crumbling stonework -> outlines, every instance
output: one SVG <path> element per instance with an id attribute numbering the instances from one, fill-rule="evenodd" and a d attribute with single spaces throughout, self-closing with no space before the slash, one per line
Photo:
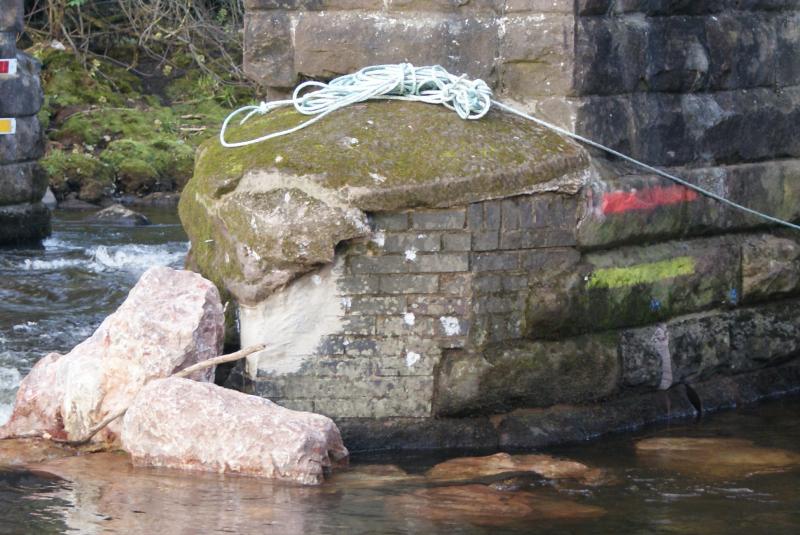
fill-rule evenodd
<path id="1" fill-rule="evenodd" d="M 337 418 L 350 450 L 378 447 L 526 447 L 575 440 L 751 401 L 800 388 L 800 238 L 664 180 L 599 157 L 543 132 L 516 131 L 515 119 L 492 113 L 487 120 L 454 124 L 445 111 L 419 105 L 375 103 L 344 110 L 277 144 L 271 141 L 246 149 L 224 150 L 210 142 L 201 154 L 180 209 L 192 240 L 194 264 L 238 300 L 242 344 L 266 342 L 268 349 L 248 359 L 243 386 L 288 407 L 315 411 Z M 500 97 L 653 164 L 667 166 L 706 188 L 754 208 L 793 221 L 800 219 L 800 80 L 799 2 L 508 1 L 504 2 L 284 2 L 248 1 L 245 65 L 251 75 L 279 93 L 304 77 L 328 77 L 379 62 L 439 63 L 451 71 L 486 79 Z M 362 214 L 368 226 L 339 239 L 323 225 L 326 259 L 310 262 L 286 246 L 282 264 L 257 263 L 237 252 L 264 246 L 259 233 L 243 232 L 237 218 L 221 215 L 223 203 L 252 193 L 253 177 L 268 174 L 308 191 L 310 183 Z M 294 267 L 289 277 L 259 293 L 245 292 L 237 281 L 267 282 L 288 259 Z M 291 113 L 248 123 L 241 136 L 287 127 Z M 366 137 L 353 132 L 380 119 L 388 117 Z M 275 200 L 259 209 L 264 214 L 283 213 Z M 281 163 L 288 150 L 307 157 L 294 163 Z M 413 175 L 397 162 L 417 163 Z M 499 131 L 517 133 L 498 140 Z"/>
<path id="2" fill-rule="evenodd" d="M 42 104 L 43 96 L 39 78 L 39 66 L 37 61 L 16 49 L 16 34 L 22 31 L 23 0 L 9 0 L 4 2 L 0 18 L 0 59 L 17 59 L 17 69 L 15 74 L 0 74 L 0 118 L 16 120 L 16 133 L 12 135 L 0 135 L 0 245 L 39 240 L 50 233 L 50 213 L 41 201 L 47 187 L 47 177 L 36 162 L 44 153 L 43 133 L 36 115 Z"/>

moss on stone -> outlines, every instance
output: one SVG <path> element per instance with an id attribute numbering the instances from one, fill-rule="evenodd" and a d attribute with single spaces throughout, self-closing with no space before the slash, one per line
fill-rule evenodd
<path id="1" fill-rule="evenodd" d="M 171 190 L 185 185 L 190 175 L 194 158 L 193 149 L 184 143 L 166 138 L 157 138 L 151 141 L 139 141 L 131 139 L 121 139 L 111 142 L 99 158 L 113 169 L 116 176 L 118 189 L 130 193 L 145 193 L 150 191 Z"/>
<path id="2" fill-rule="evenodd" d="M 308 128 L 290 135 L 236 149 L 223 148 L 215 138 L 203 144 L 194 173 L 204 194 L 217 198 L 232 190 L 245 173 L 259 169 L 276 170 L 287 175 L 312 176 L 323 187 L 340 191 L 359 207 L 366 209 L 386 209 L 426 205 L 441 206 L 480 197 L 500 196 L 552 180 L 586 165 L 585 152 L 560 137 L 529 122 L 495 111 L 480 121 L 463 121 L 444 107 L 404 102 L 381 102 L 354 106 L 334 113 Z M 229 141 L 249 139 L 295 126 L 307 118 L 290 109 L 281 109 L 262 117 L 256 116 L 242 126 L 232 126 L 228 136 Z"/>
<path id="3" fill-rule="evenodd" d="M 128 98 L 137 96 L 141 89 L 141 84 L 138 78 L 124 69 L 108 64 L 103 64 L 101 73 L 98 63 L 90 65 L 88 71 L 73 53 L 48 47 L 38 47 L 32 50 L 33 54 L 42 64 L 42 76 L 47 102 L 45 107 L 51 111 L 56 108 L 96 104 L 112 106 L 124 106 Z"/>
<path id="4" fill-rule="evenodd" d="M 41 164 L 49 178 L 50 185 L 57 198 L 62 199 L 72 192 L 76 192 L 79 198 L 88 202 L 97 202 L 113 190 L 113 175 L 110 167 L 90 154 L 60 151 L 52 151 L 41 160 Z"/>
<path id="5" fill-rule="evenodd" d="M 42 78 L 47 101 L 38 115 L 48 129 L 48 138 L 58 142 L 49 152 L 86 153 L 105 163 L 119 193 L 143 194 L 151 191 L 182 190 L 194 170 L 194 153 L 197 145 L 210 136 L 214 136 L 222 120 L 235 103 L 239 89 L 221 89 L 201 73 L 193 71 L 169 81 L 164 92 L 170 104 L 155 95 L 145 93 L 139 78 L 130 72 L 105 62 L 82 65 L 72 53 L 38 45 L 30 51 L 43 63 Z M 51 174 L 53 189 L 62 189 L 66 178 Z M 53 156 L 54 163 L 66 160 L 67 156 Z M 105 196 L 114 192 L 115 188 L 102 188 Z"/>

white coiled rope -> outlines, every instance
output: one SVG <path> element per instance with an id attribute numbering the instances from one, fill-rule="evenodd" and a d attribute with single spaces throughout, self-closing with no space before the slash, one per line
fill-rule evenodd
<path id="1" fill-rule="evenodd" d="M 800 226 L 739 204 L 679 177 L 635 159 L 608 147 L 511 107 L 493 99 L 492 91 L 485 82 L 479 79 L 469 80 L 464 76 L 453 75 L 440 66 L 415 67 L 407 63 L 366 67 L 355 73 L 339 77 L 326 84 L 314 81 L 304 82 L 296 87 L 291 99 L 266 102 L 237 109 L 227 116 L 222 125 L 219 137 L 222 146 L 232 148 L 243 147 L 296 132 L 318 121 L 333 112 L 353 104 L 370 100 L 403 100 L 442 105 L 456 112 L 461 119 L 474 120 L 484 117 L 492 106 L 531 121 L 560 134 L 603 151 L 677 183 L 724 204 L 774 223 L 798 230 Z M 229 142 L 224 138 L 229 122 L 236 116 L 245 113 L 239 124 L 244 123 L 255 114 L 265 114 L 275 109 L 292 105 L 299 113 L 313 117 L 291 128 L 267 134 L 258 138 L 236 142 Z M 302 94 L 311 87 L 317 89 Z"/>

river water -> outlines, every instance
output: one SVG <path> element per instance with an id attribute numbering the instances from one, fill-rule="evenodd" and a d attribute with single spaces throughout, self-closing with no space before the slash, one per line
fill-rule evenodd
<path id="1" fill-rule="evenodd" d="M 349 471 L 340 472 L 327 484 L 312 488 L 248 478 L 151 469 L 133 469 L 122 454 L 103 454 L 53 461 L 33 470 L 0 470 L 0 534 L 49 533 L 198 533 L 353 534 L 388 533 L 495 534 L 499 533 L 710 534 L 800 534 L 800 399 L 775 401 L 729 413 L 546 451 L 556 457 L 579 461 L 604 474 L 598 480 L 553 480 L 508 474 L 457 481 L 434 481 L 424 473 L 453 454 L 383 454 L 379 456 L 356 456 Z M 140 274 L 151 265 L 181 266 L 187 250 L 186 238 L 174 214 L 151 212 L 151 227 L 129 228 L 85 224 L 83 214 L 56 213 L 53 236 L 40 248 L 0 250 L 0 422 L 5 421 L 18 383 L 38 358 L 49 351 L 65 352 L 84 339 L 121 302 Z M 635 448 L 640 439 L 679 438 L 674 449 L 660 446 L 655 452 Z M 713 439 L 697 448 L 685 448 L 686 437 Z"/>

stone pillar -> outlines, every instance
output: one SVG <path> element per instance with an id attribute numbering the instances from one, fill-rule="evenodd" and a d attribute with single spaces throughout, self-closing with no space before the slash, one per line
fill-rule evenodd
<path id="1" fill-rule="evenodd" d="M 40 66 L 35 59 L 16 49 L 16 35 L 23 30 L 23 0 L 3 0 L 0 12 L 0 59 L 16 59 L 16 71 L 12 74 L 0 74 L 0 119 L 14 119 L 16 129 L 14 134 L 0 134 L 0 245 L 37 241 L 48 235 L 50 231 L 50 215 L 48 209 L 40 202 L 47 188 L 47 178 L 37 162 L 44 152 L 44 147 L 42 131 L 37 115 L 43 101 L 43 95 L 39 77 Z"/>

